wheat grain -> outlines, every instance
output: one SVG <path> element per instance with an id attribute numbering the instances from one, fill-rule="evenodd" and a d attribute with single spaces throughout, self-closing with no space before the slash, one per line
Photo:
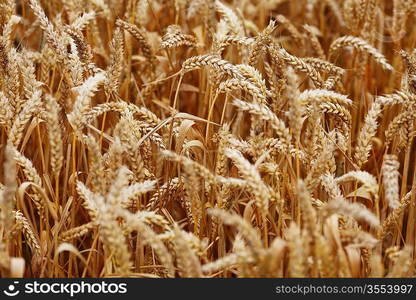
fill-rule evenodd
<path id="1" fill-rule="evenodd" d="M 383 161 L 382 171 L 383 177 L 383 182 L 385 193 L 386 200 L 388 200 L 389 208 L 395 210 L 399 205 L 399 185 L 398 181 L 399 173 L 398 168 L 399 170 L 400 165 L 395 155 L 385 155 Z"/>
<path id="2" fill-rule="evenodd" d="M 357 49 L 366 53 L 371 56 L 385 69 L 391 71 L 393 70 L 393 67 L 389 64 L 384 56 L 373 47 L 364 40 L 360 38 L 351 36 L 345 36 L 339 38 L 332 42 L 329 52 L 329 57 L 333 56 L 336 51 L 341 48 L 349 46 L 353 47 Z"/>
<path id="3" fill-rule="evenodd" d="M 217 56 L 206 54 L 207 55 L 195 56 L 190 58 L 185 61 L 182 65 L 182 71 L 183 73 L 201 68 L 205 66 L 208 66 L 218 70 L 231 77 L 239 79 L 245 78 L 241 75 L 236 66 L 233 65 L 225 60 L 218 58 Z"/>

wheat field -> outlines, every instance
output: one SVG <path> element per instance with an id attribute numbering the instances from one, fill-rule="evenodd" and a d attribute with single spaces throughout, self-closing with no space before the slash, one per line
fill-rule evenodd
<path id="1" fill-rule="evenodd" d="M 416 28 L 413 21 L 416 16 L 416 1 L 410 0 L 77 0 L 0 0 L 0 277 L 140 277 L 415 277 L 416 215 L 415 121 L 416 115 Z"/>

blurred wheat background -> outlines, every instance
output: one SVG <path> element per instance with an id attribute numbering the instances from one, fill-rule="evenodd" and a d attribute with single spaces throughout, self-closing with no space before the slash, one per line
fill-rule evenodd
<path id="1" fill-rule="evenodd" d="M 416 77 L 415 24 L 416 0 L 233 0 L 0 0 L 0 7 L 0 255 L 0 277 L 395 277 L 415 276 L 416 173 L 415 162 Z"/>

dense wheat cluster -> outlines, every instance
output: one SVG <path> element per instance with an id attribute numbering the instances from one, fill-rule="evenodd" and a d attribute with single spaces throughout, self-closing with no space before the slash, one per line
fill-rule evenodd
<path id="1" fill-rule="evenodd" d="M 0 0 L 0 188 L 0 273 L 3 277 L 415 277 L 416 213 L 415 123 L 416 115 L 416 28 L 414 24 L 416 0 L 233 0 Z"/>

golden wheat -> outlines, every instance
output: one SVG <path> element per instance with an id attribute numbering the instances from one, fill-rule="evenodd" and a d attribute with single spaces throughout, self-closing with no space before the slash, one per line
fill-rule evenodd
<path id="1" fill-rule="evenodd" d="M 8 0 L 0 4 L 0 184 L 0 277 L 59 277 L 415 277 L 416 172 L 415 167 L 416 53 L 413 47 L 415 34 L 410 19 L 416 10 L 413 1 L 398 0 L 254 1 L 209 0 L 187 1 L 139 0 L 76 1 Z M 79 254 L 54 255 L 70 244 Z M 20 273 L 14 271 L 16 260 L 26 262 Z"/>

